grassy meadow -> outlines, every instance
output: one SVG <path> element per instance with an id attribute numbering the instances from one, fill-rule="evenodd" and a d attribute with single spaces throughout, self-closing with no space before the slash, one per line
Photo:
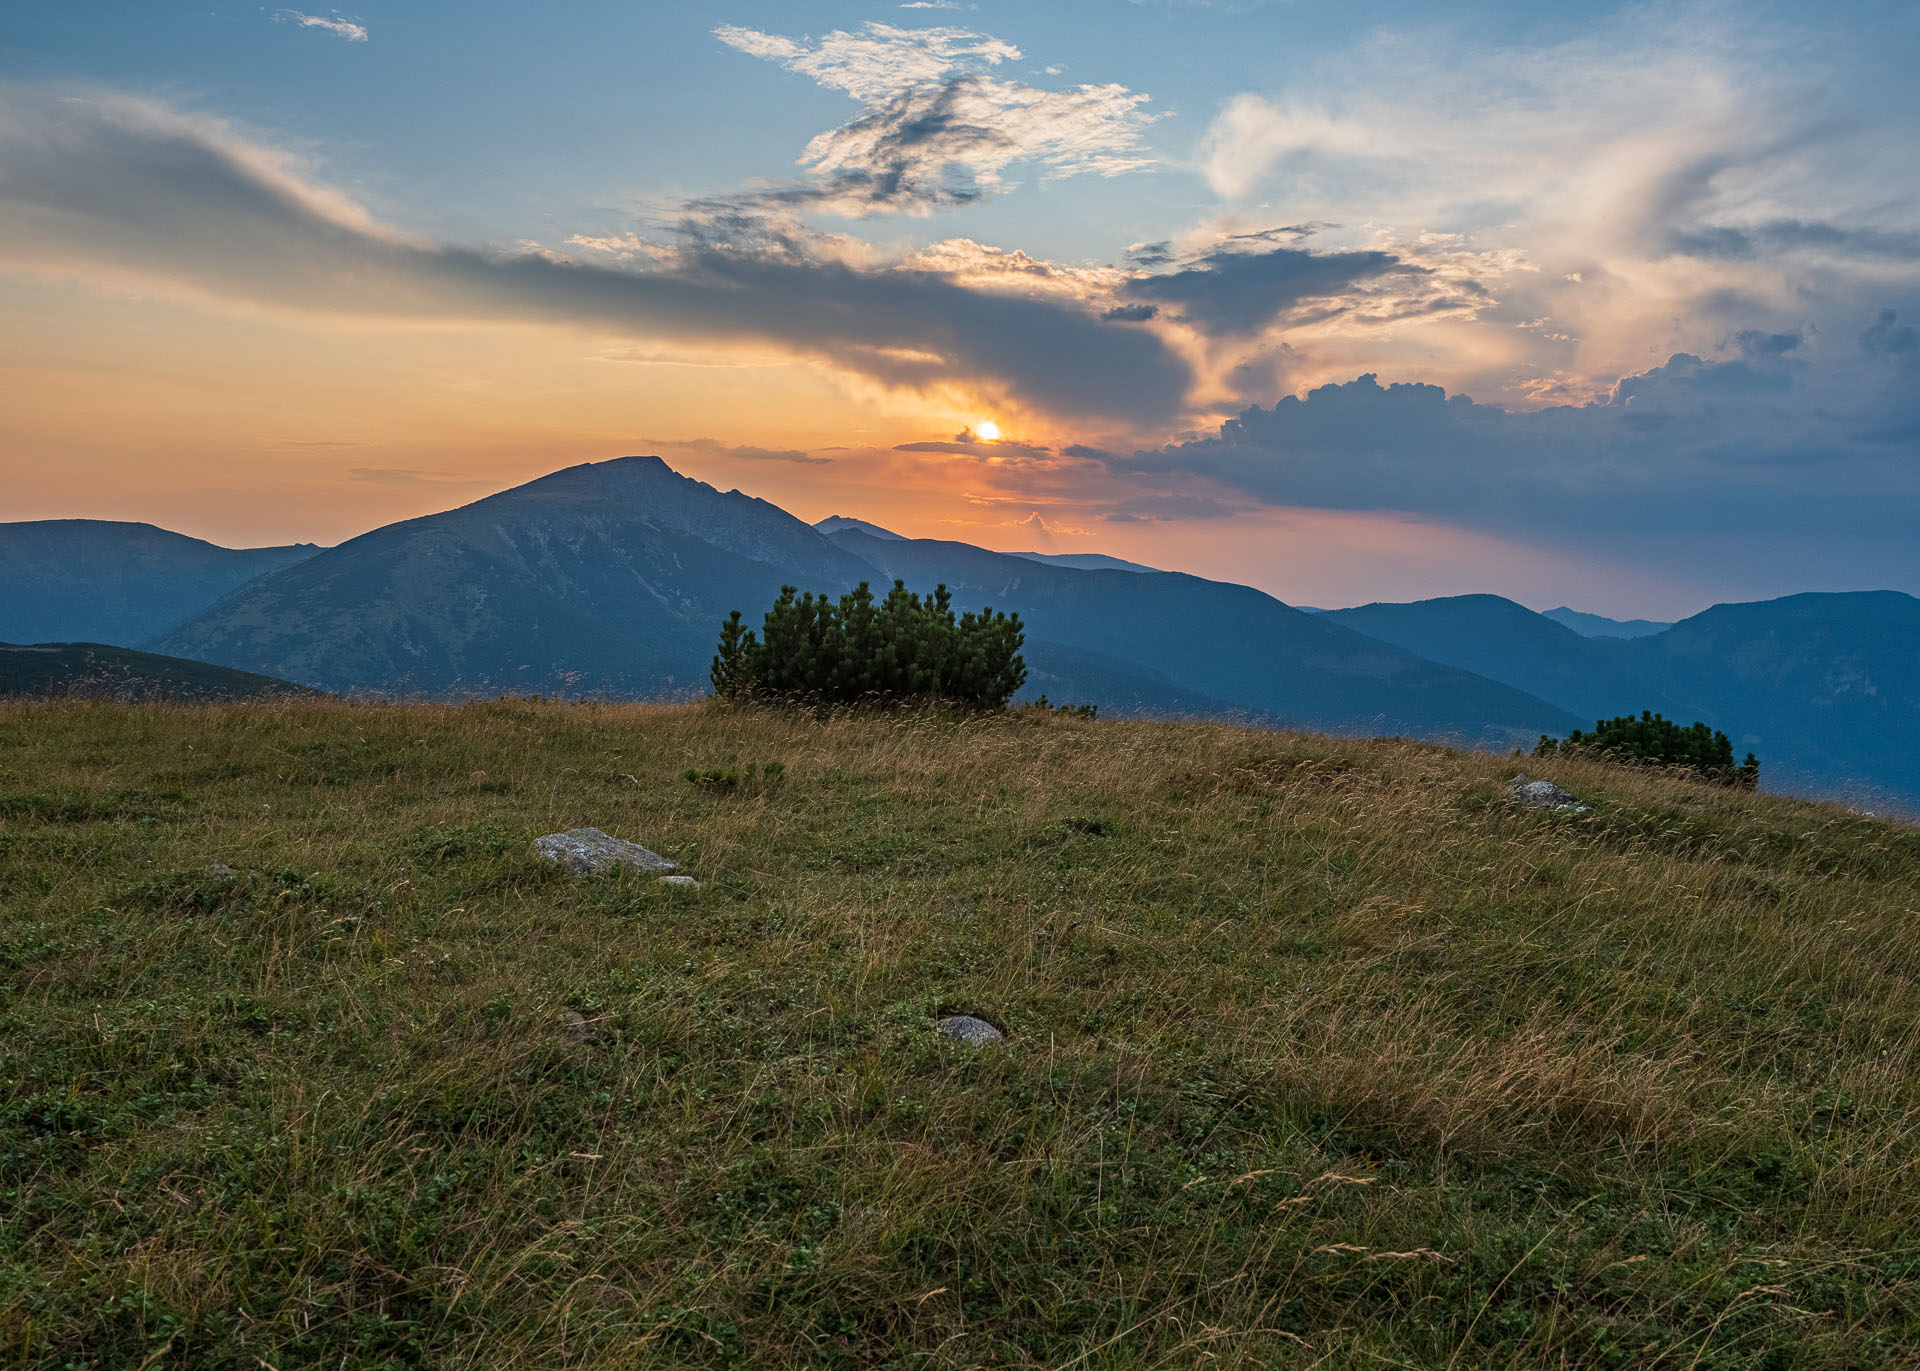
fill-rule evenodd
<path id="1" fill-rule="evenodd" d="M 968 720 L 506 701 L 457 707 L 285 701 L 199 708 L 62 701 L 0 707 L 0 1368 L 1047 1368 L 1920 1367 L 1920 832 L 1823 807 L 1562 758 L 1544 764 L 1423 744 L 1026 715 Z M 572 879 L 533 857 L 535 835 L 587 824 L 675 857 L 702 887 L 678 892 L 636 874 Z M 1503 791 L 1522 766 L 1591 802 L 1587 815 L 1522 810 Z M 976 1012 L 1009 1035 L 985 1049 L 947 1041 L 933 1025 L 948 1012 Z"/>

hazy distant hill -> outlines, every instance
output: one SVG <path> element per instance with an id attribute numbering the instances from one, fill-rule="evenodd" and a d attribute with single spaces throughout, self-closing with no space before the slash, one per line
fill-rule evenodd
<path id="1" fill-rule="evenodd" d="M 1437 598 L 1407 603 L 1381 603 L 1325 612 L 1321 617 L 1431 659 L 1513 685 L 1573 713 L 1586 728 L 1598 717 L 1651 709 L 1670 715 L 1701 709 L 1698 703 L 1653 682 L 1621 652 L 1625 642 L 1587 638 L 1515 602 L 1495 595 L 1483 594 Z"/>
<path id="2" fill-rule="evenodd" d="M 1753 748 L 1772 769 L 1772 781 L 1794 789 L 1833 790 L 1866 801 L 1889 791 L 1909 808 L 1920 807 L 1920 599 L 1890 590 L 1836 594 L 1801 594 L 1768 601 L 1719 605 L 1681 622 L 1666 632 L 1621 644 L 1618 650 L 1633 669 L 1661 689 L 1703 703 L 1708 721 L 1727 730 L 1740 750 Z"/>
<path id="3" fill-rule="evenodd" d="M 0 524 L 0 638 L 13 642 L 74 641 L 126 645 L 142 642 L 200 611 L 231 590 L 265 572 L 303 560 L 319 551 L 312 545 L 242 549 L 224 548 L 147 524 L 77 519 Z"/>
<path id="4" fill-rule="evenodd" d="M 1088 553 L 1076 553 L 1054 554 L 1029 551 L 1007 553 L 1014 557 L 1081 570 L 1117 570 L 1141 573 L 1159 572 L 1156 568 L 1102 554 Z"/>
<path id="5" fill-rule="evenodd" d="M 1586 638 L 1498 596 L 1466 596 L 1334 611 L 1322 616 L 1427 656 L 1519 687 L 1583 716 L 1582 722 L 1651 708 L 1686 723 L 1698 718 L 1730 733 L 1738 751 L 1755 750 L 1763 762 L 1763 784 L 1776 788 L 1842 794 L 1867 802 L 1892 797 L 1909 809 L 1920 804 L 1920 600 L 1895 592 L 1798 595 L 1770 601 L 1716 606 L 1656 634 Z"/>
<path id="6" fill-rule="evenodd" d="M 118 699 L 213 702 L 239 700 L 274 694 L 312 695 L 318 692 L 285 681 L 196 661 L 88 642 L 25 644 L 0 643 L 0 696 L 52 697 L 95 696 Z"/>
<path id="7" fill-rule="evenodd" d="M 1572 715 L 1514 688 L 1435 663 L 1294 609 L 1252 588 L 1180 574 L 1072 569 L 938 540 L 885 540 L 845 530 L 831 540 L 916 590 L 944 582 L 963 605 L 987 604 L 1020 613 L 1032 637 L 1092 651 L 1160 673 L 1187 688 L 1259 715 L 1317 727 L 1480 739 L 1563 731 L 1579 723 Z"/>
<path id="8" fill-rule="evenodd" d="M 1544 617 L 1587 637 L 1614 637 L 1631 639 L 1661 632 L 1673 626 L 1671 622 L 1642 619 L 1617 620 L 1563 606 L 1543 612 Z"/>

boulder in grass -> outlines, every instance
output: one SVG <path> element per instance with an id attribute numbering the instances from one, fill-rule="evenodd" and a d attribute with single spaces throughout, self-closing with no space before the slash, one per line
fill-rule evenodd
<path id="1" fill-rule="evenodd" d="M 969 1015 L 955 1015 L 941 1018 L 938 1022 L 939 1031 L 950 1038 L 976 1046 L 980 1046 L 1002 1040 L 1005 1034 L 983 1019 Z"/>
<path id="2" fill-rule="evenodd" d="M 1527 807 L 1582 813 L 1590 812 L 1590 806 L 1585 805 L 1572 793 L 1547 780 L 1530 780 L 1521 772 L 1508 786 L 1514 798 Z"/>
<path id="3" fill-rule="evenodd" d="M 677 863 L 634 843 L 614 838 L 599 829 L 589 827 L 545 835 L 536 840 L 535 847 L 541 857 L 575 874 L 592 874 L 610 870 L 623 865 L 654 875 L 669 875 L 677 871 Z"/>
<path id="4" fill-rule="evenodd" d="M 682 874 L 670 874 L 659 877 L 659 884 L 675 888 L 689 890 L 696 890 L 700 887 L 698 881 L 693 877 Z"/>

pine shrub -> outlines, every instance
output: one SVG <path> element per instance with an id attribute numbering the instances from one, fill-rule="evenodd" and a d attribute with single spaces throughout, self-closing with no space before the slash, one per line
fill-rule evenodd
<path id="1" fill-rule="evenodd" d="M 737 609 L 722 625 L 711 674 L 714 692 L 722 698 L 780 699 L 825 704 L 938 702 L 985 710 L 1002 709 L 1024 681 L 1027 667 L 1018 652 L 1025 635 L 1018 615 L 986 609 L 956 615 L 944 584 L 924 599 L 896 580 L 885 598 L 877 601 L 866 581 L 837 601 L 787 585 L 766 615 L 759 635 L 746 628 Z"/>
<path id="2" fill-rule="evenodd" d="M 1591 734 L 1576 729 L 1562 742 L 1542 735 L 1534 756 L 1549 756 L 1560 752 L 1583 753 L 1631 763 L 1682 768 L 1719 783 L 1751 790 L 1757 786 L 1759 763 L 1750 751 L 1741 765 L 1734 765 L 1732 744 L 1726 734 L 1698 721 L 1684 727 L 1653 712 L 1644 710 L 1638 718 L 1628 715 L 1597 721 Z"/>

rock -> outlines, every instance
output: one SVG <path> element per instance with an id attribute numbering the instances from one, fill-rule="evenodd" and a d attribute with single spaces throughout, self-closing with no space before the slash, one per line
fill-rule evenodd
<path id="1" fill-rule="evenodd" d="M 1510 793 L 1522 804 L 1529 807 L 1585 813 L 1591 809 L 1568 791 L 1549 781 L 1539 780 L 1531 781 L 1522 773 L 1517 775 L 1509 785 Z"/>
<path id="2" fill-rule="evenodd" d="M 549 834 L 536 839 L 536 850 L 541 857 L 576 874 L 591 874 L 626 865 L 647 873 L 664 875 L 677 871 L 677 863 L 634 843 L 614 838 L 596 828 L 580 828 L 561 833 Z"/>
<path id="3" fill-rule="evenodd" d="M 970 1015 L 956 1015 L 939 1019 L 937 1026 L 940 1032 L 955 1040 L 978 1046 L 1002 1040 L 1005 1036 L 1002 1032 L 986 1021 Z"/>
<path id="4" fill-rule="evenodd" d="M 699 883 L 695 878 L 682 874 L 670 874 L 659 878 L 658 883 L 671 887 L 696 891 L 699 887 Z"/>

